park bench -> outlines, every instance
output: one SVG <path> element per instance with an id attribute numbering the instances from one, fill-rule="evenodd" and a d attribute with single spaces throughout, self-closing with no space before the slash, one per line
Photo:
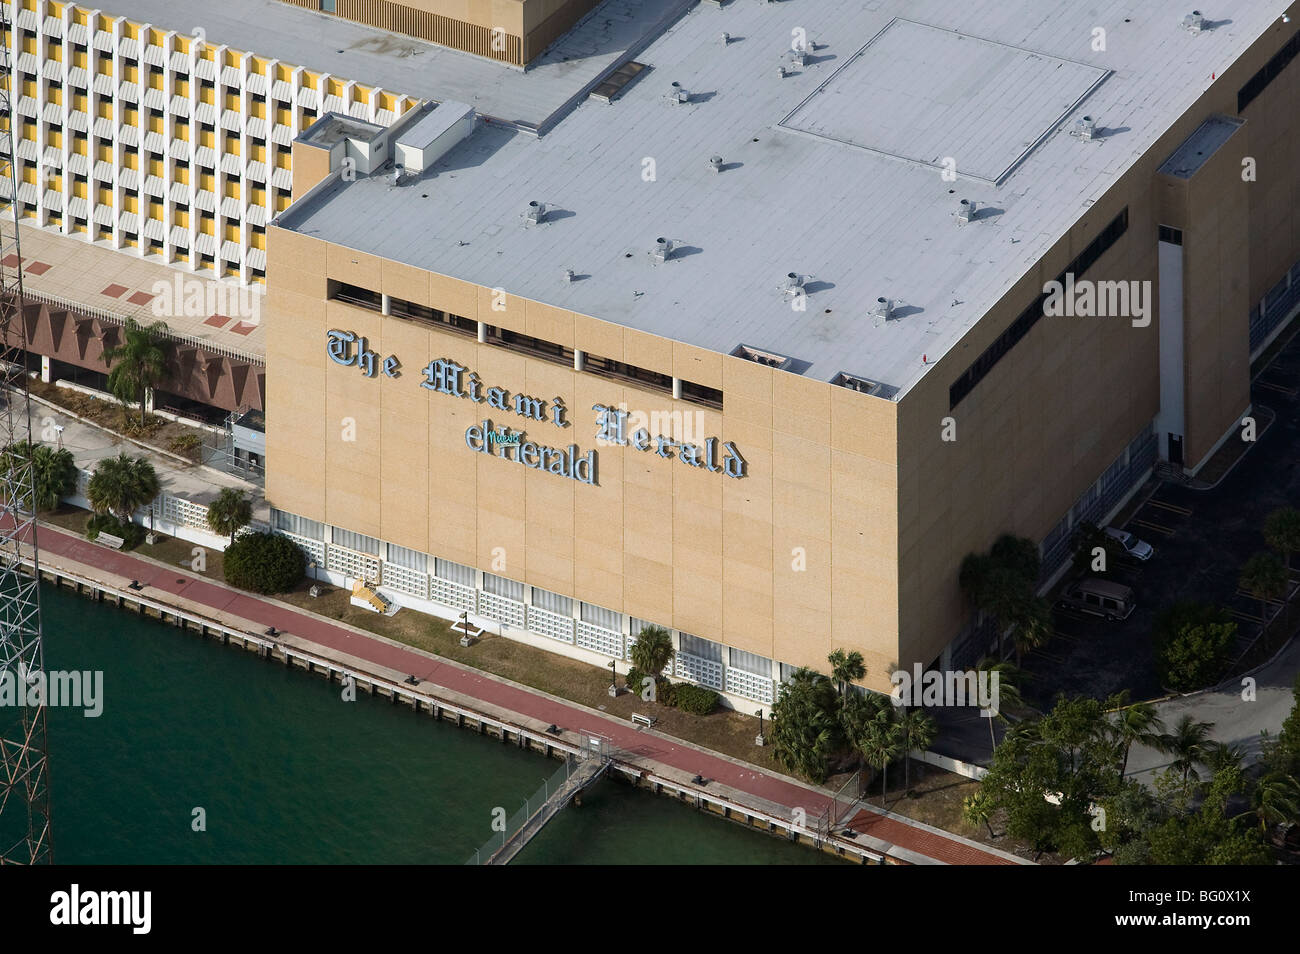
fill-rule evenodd
<path id="1" fill-rule="evenodd" d="M 658 719 L 637 713 L 633 713 L 631 716 L 631 720 L 634 724 L 638 724 L 647 727 L 651 727 Z"/>
<path id="2" fill-rule="evenodd" d="M 97 535 L 95 541 L 116 550 L 120 550 L 125 542 L 124 538 L 101 531 Z"/>

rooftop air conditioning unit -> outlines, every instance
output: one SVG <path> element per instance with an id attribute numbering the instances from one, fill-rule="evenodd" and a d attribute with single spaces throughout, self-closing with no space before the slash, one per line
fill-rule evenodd
<path id="1" fill-rule="evenodd" d="M 1203 31 L 1204 23 L 1204 18 L 1200 11 L 1195 10 L 1183 18 L 1182 25 L 1184 29 L 1193 34 L 1198 34 Z"/>
<path id="2" fill-rule="evenodd" d="M 654 247 L 652 249 L 652 257 L 656 263 L 661 264 L 665 262 L 671 258 L 674 247 L 674 243 L 670 240 L 659 236 L 655 241 Z"/>
<path id="3" fill-rule="evenodd" d="M 894 301 L 883 297 L 877 298 L 875 306 L 871 310 L 871 315 L 876 318 L 888 320 L 892 317 Z"/>
<path id="4" fill-rule="evenodd" d="M 1094 138 L 1096 127 L 1095 120 L 1090 116 L 1086 115 L 1075 122 L 1075 135 L 1080 139 L 1084 141 L 1088 141 Z"/>
<path id="5" fill-rule="evenodd" d="M 968 223 L 976 217 L 977 213 L 977 203 L 971 200 L 961 199 L 956 214 L 958 222 L 963 224 Z"/>
<path id="6" fill-rule="evenodd" d="M 544 204 L 536 200 L 531 200 L 525 211 L 526 224 L 539 224 L 545 220 L 546 208 Z"/>

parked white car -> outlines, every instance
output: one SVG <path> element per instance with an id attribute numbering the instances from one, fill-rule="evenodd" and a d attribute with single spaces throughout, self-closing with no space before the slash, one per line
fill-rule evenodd
<path id="1" fill-rule="evenodd" d="M 1115 528 L 1107 527 L 1104 533 L 1117 540 L 1129 555 L 1141 561 L 1146 561 L 1153 555 L 1154 549 L 1150 544 L 1138 538 L 1131 533 Z"/>

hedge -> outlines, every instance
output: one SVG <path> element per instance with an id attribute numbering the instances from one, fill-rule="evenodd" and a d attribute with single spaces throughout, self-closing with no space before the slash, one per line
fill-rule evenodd
<path id="1" fill-rule="evenodd" d="M 268 532 L 255 532 L 242 534 L 224 551 L 223 565 L 226 581 L 237 587 L 264 594 L 281 593 L 292 589 L 305 577 L 306 561 L 302 548 L 286 537 Z"/>

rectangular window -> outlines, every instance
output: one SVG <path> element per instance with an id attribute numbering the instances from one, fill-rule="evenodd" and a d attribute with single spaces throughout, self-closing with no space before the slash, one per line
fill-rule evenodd
<path id="1" fill-rule="evenodd" d="M 477 322 L 466 318 L 402 299 L 390 298 L 390 316 L 432 325 L 439 328 L 477 337 Z"/>
<path id="2" fill-rule="evenodd" d="M 275 529 L 316 540 L 324 540 L 324 524 L 295 514 L 277 510 L 273 510 L 273 525 Z"/>
<path id="3" fill-rule="evenodd" d="M 376 311 L 380 311 L 382 307 L 382 296 L 379 292 L 330 279 L 328 289 L 328 298 L 356 305 Z"/>
<path id="4" fill-rule="evenodd" d="M 1158 234 L 1159 241 L 1180 246 L 1183 244 L 1183 230 L 1161 225 Z"/>
<path id="5" fill-rule="evenodd" d="M 585 358 L 584 369 L 590 373 L 622 381 L 652 390 L 656 390 L 672 394 L 672 377 L 668 375 L 600 356 L 589 354 Z"/>
<path id="6" fill-rule="evenodd" d="M 574 358 L 572 349 L 559 344 L 493 326 L 487 326 L 487 342 L 534 357 L 572 367 Z"/>
<path id="7" fill-rule="evenodd" d="M 1043 315 L 1043 306 L 1048 296 L 1044 291 L 1021 314 L 950 387 L 950 409 L 954 409 L 992 369 L 1029 331 Z M 1066 273 L 1072 273 L 1077 281 L 1126 232 L 1128 225 L 1128 210 L 1126 206 L 1121 212 L 1063 271 L 1055 280 L 1064 285 Z"/>
<path id="8" fill-rule="evenodd" d="M 622 632 L 622 614 L 616 611 L 584 602 L 581 605 L 581 620 L 614 632 Z"/>
<path id="9" fill-rule="evenodd" d="M 682 399 L 688 401 L 719 410 L 723 408 L 723 394 L 721 390 L 690 382 L 682 381 Z"/>
<path id="10" fill-rule="evenodd" d="M 1285 45 L 1255 74 L 1240 89 L 1238 95 L 1238 111 L 1239 115 L 1300 53 L 1300 28 Z"/>
<path id="11" fill-rule="evenodd" d="M 771 660 L 758 654 L 740 650 L 733 648 L 729 648 L 729 667 L 770 679 L 772 670 Z"/>
<path id="12" fill-rule="evenodd" d="M 434 559 L 434 573 L 438 578 L 462 585 L 472 587 L 476 585 L 477 572 L 474 568 L 439 558 Z"/>
<path id="13" fill-rule="evenodd" d="M 680 640 L 679 647 L 680 651 L 708 660 L 720 663 L 723 661 L 723 644 L 685 633 L 680 633 Z"/>
<path id="14" fill-rule="evenodd" d="M 422 552 L 389 543 L 387 549 L 387 556 L 386 561 L 395 565 L 420 572 L 426 572 L 428 557 Z"/>
<path id="15" fill-rule="evenodd" d="M 538 608 L 566 616 L 572 616 L 572 599 L 535 586 L 532 590 L 532 604 Z"/>
<path id="16" fill-rule="evenodd" d="M 344 547 L 377 556 L 380 552 L 379 541 L 372 537 L 337 527 L 332 527 L 331 543 Z"/>
<path id="17" fill-rule="evenodd" d="M 484 573 L 482 589 L 486 592 L 519 602 L 523 602 L 523 584 L 503 578 L 491 573 Z"/>

